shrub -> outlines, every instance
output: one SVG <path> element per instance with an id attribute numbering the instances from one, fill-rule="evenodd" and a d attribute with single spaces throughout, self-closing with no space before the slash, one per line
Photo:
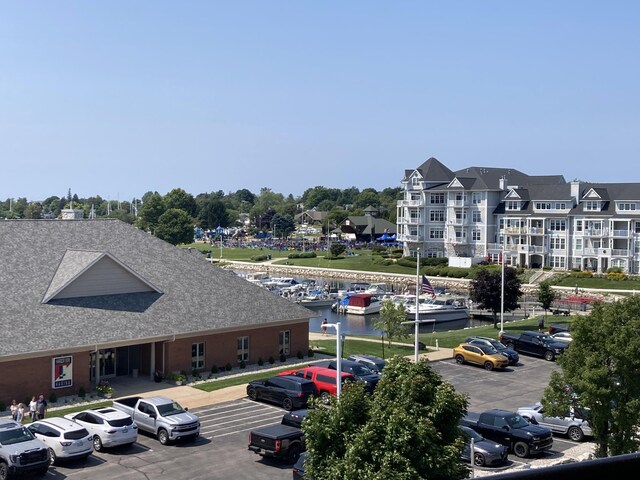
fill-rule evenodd
<path id="1" fill-rule="evenodd" d="M 232 366 L 228 361 L 227 364 L 225 366 L 225 370 L 228 372 L 232 370 Z"/>
<path id="2" fill-rule="evenodd" d="M 270 356 L 268 360 L 269 364 L 273 365 L 275 362 L 275 358 L 272 356 Z"/>
<path id="3" fill-rule="evenodd" d="M 279 358 L 280 362 L 286 362 L 287 358 L 285 354 L 283 353 L 281 354 L 280 354 Z"/>
<path id="4" fill-rule="evenodd" d="M 241 360 L 239 364 L 239 368 L 241 369 L 245 369 L 246 367 L 246 362 L 243 360 Z"/>
<path id="5" fill-rule="evenodd" d="M 193 378 L 201 378 L 201 376 L 200 372 L 196 369 L 192 369 L 192 373 L 191 374 Z"/>
<path id="6" fill-rule="evenodd" d="M 317 256 L 316 252 L 312 251 L 310 252 L 297 252 L 291 253 L 286 256 L 290 259 L 303 258 L 314 258 Z"/>
<path id="7" fill-rule="evenodd" d="M 297 358 L 299 359 L 303 359 L 304 357 L 303 353 L 301 352 L 303 351 L 298 351 L 297 354 Z"/>
<path id="8" fill-rule="evenodd" d="M 309 348 L 308 351 L 308 357 L 313 357 L 314 355 L 314 350 L 311 348 Z"/>
<path id="9" fill-rule="evenodd" d="M 56 403 L 58 398 L 57 399 L 57 394 L 56 396 L 55 392 L 51 392 L 51 393 L 48 400 L 49 400 L 49 403 Z"/>
<path id="10" fill-rule="evenodd" d="M 85 398 L 86 394 L 86 391 L 84 387 L 82 386 L 81 386 L 78 391 L 78 396 L 81 398 Z"/>
<path id="11" fill-rule="evenodd" d="M 625 274 L 621 272 L 609 272 L 608 274 L 607 272 L 607 277 L 609 280 L 618 281 L 622 281 L 626 279 L 627 278 Z"/>
<path id="12" fill-rule="evenodd" d="M 259 262 L 264 261 L 268 259 L 268 256 L 266 255 L 256 255 L 251 257 L 250 256 L 250 260 L 257 262 Z"/>
<path id="13" fill-rule="evenodd" d="M 6 409 L 6 404 L 2 401 L 0 401 L 0 412 L 4 412 Z"/>
<path id="14" fill-rule="evenodd" d="M 262 366 L 264 365 L 264 361 L 262 357 L 259 357 L 257 362 L 258 366 Z"/>
<path id="15" fill-rule="evenodd" d="M 217 365 L 212 365 L 211 369 L 211 373 L 213 374 L 217 374 L 219 371 L 219 367 L 218 369 Z"/>

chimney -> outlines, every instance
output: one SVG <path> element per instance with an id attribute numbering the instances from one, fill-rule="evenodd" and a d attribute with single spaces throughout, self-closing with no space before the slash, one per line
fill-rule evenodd
<path id="1" fill-rule="evenodd" d="M 504 191 L 507 190 L 507 180 L 506 176 L 503 175 L 500 179 L 499 182 L 499 186 L 500 190 Z"/>
<path id="2" fill-rule="evenodd" d="M 572 197 L 575 199 L 575 204 L 577 205 L 580 201 L 580 197 L 581 183 L 577 180 L 573 180 L 575 181 L 570 182 L 571 188 L 570 192 Z"/>

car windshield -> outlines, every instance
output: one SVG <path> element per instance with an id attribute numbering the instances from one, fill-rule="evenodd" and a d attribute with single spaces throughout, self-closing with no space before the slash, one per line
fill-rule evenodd
<path id="1" fill-rule="evenodd" d="M 6 431 L 0 432 L 0 445 L 9 445 L 23 442 L 33 440 L 34 438 L 33 434 L 25 427 L 15 429 Z"/>
<path id="2" fill-rule="evenodd" d="M 486 354 L 493 354 L 497 353 L 496 349 L 490 346 L 484 345 L 478 345 L 479 348 Z"/>
<path id="3" fill-rule="evenodd" d="M 524 428 L 528 426 L 529 422 L 519 415 L 513 415 L 515 416 L 509 418 L 508 421 L 509 426 L 516 429 L 519 428 Z"/>
<path id="4" fill-rule="evenodd" d="M 171 403 L 163 404 L 157 406 L 158 411 L 161 416 L 169 416 L 184 413 L 185 411 L 176 401 Z"/>
<path id="5" fill-rule="evenodd" d="M 462 427 L 463 432 L 469 439 L 473 439 L 475 443 L 484 440 L 484 437 L 472 429 L 466 427 Z"/>
<path id="6" fill-rule="evenodd" d="M 358 376 L 362 376 L 369 375 L 373 374 L 372 369 L 371 371 L 368 367 L 361 365 L 354 365 L 352 368 L 353 374 Z"/>
<path id="7" fill-rule="evenodd" d="M 554 342 L 556 341 L 552 336 L 548 335 L 543 335 L 539 337 L 540 341 L 547 343 L 550 342 Z"/>
<path id="8" fill-rule="evenodd" d="M 491 340 L 490 342 L 493 347 L 497 350 L 502 350 L 506 349 L 506 346 L 500 342 L 496 340 Z"/>

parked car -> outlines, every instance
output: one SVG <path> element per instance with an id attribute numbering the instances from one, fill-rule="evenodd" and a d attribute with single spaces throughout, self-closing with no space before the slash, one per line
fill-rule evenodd
<path id="1" fill-rule="evenodd" d="M 304 463 L 307 456 L 307 452 L 302 452 L 293 467 L 292 476 L 292 480 L 301 480 L 305 478 Z"/>
<path id="2" fill-rule="evenodd" d="M 551 335 L 551 337 L 556 341 L 566 343 L 568 344 L 572 342 L 572 336 L 570 332 L 558 332 Z"/>
<path id="3" fill-rule="evenodd" d="M 566 343 L 555 341 L 549 334 L 530 331 L 525 331 L 518 334 L 501 333 L 500 337 L 500 341 L 510 348 L 515 350 L 520 353 L 535 355 L 542 357 L 548 361 L 553 361 L 558 355 L 562 354 L 567 347 Z"/>
<path id="4" fill-rule="evenodd" d="M 366 366 L 374 372 L 381 374 L 386 364 L 385 360 L 379 357 L 371 355 L 365 354 L 353 354 L 347 357 L 348 360 L 355 361 L 362 364 Z"/>
<path id="5" fill-rule="evenodd" d="M 165 445 L 175 440 L 188 439 L 195 442 L 200 432 L 200 422 L 198 416 L 189 412 L 177 402 L 169 398 L 159 396 L 144 398 L 135 396 L 120 399 L 113 401 L 113 408 L 128 414 L 138 426 L 138 428 L 156 436 L 159 442 Z"/>
<path id="6" fill-rule="evenodd" d="M 93 437 L 93 445 L 95 451 L 102 451 L 104 446 L 107 448 L 122 445 L 132 446 L 137 440 L 138 432 L 138 426 L 128 414 L 115 409 L 107 407 L 81 411 L 73 414 L 65 415 L 65 418 L 76 422 L 86 428 Z"/>
<path id="7" fill-rule="evenodd" d="M 304 432 L 299 428 L 286 425 L 281 423 L 258 428 L 250 431 L 248 449 L 261 456 L 274 458 L 286 461 L 292 464 L 296 462 L 301 452 L 305 451 L 305 441 Z"/>
<path id="8" fill-rule="evenodd" d="M 93 436 L 89 433 L 87 429 L 77 423 L 65 418 L 59 417 L 52 417 L 50 418 L 36 421 L 28 425 L 28 429 L 40 440 L 48 447 L 49 451 L 51 464 L 55 464 L 60 459 L 75 459 L 86 458 L 93 453 Z"/>
<path id="9" fill-rule="evenodd" d="M 50 464 L 50 457 L 48 447 L 40 440 L 36 438 L 28 428 L 13 420 L 3 418 L 0 422 L 0 479 L 4 480 L 13 476 L 20 478 L 25 474 L 33 472 L 40 475 L 46 475 Z"/>
<path id="10" fill-rule="evenodd" d="M 572 440 L 578 442 L 583 441 L 585 438 L 594 435 L 588 422 L 589 410 L 578 407 L 572 407 L 563 417 L 557 417 L 547 416 L 541 403 L 538 402 L 532 406 L 522 407 L 517 410 L 517 413 L 527 420 L 549 428 L 555 434 L 561 434 L 566 435 Z"/>
<path id="11" fill-rule="evenodd" d="M 467 363 L 471 363 L 483 366 L 486 370 L 503 369 L 507 367 L 510 361 L 505 356 L 500 354 L 492 347 L 484 345 L 476 345 L 468 343 L 463 343 L 453 349 L 454 360 L 459 364 Z"/>
<path id="12" fill-rule="evenodd" d="M 553 324 L 548 327 L 548 333 L 551 335 L 560 332 L 569 332 L 570 330 L 570 324 Z"/>
<path id="13" fill-rule="evenodd" d="M 519 354 L 514 350 L 508 348 L 499 341 L 488 337 L 469 337 L 465 342 L 475 345 L 485 345 L 490 346 L 494 348 L 501 354 L 505 356 L 509 361 L 509 365 L 517 365 L 519 362 Z"/>
<path id="14" fill-rule="evenodd" d="M 319 393 L 321 400 L 324 404 L 329 404 L 331 395 L 336 395 L 337 391 L 337 372 L 332 369 L 316 366 L 309 366 L 294 370 L 289 370 L 279 373 L 279 376 L 293 375 L 311 380 L 315 385 Z M 355 376 L 345 372 L 341 372 L 341 381 L 342 385 L 349 382 L 356 382 Z"/>
<path id="15" fill-rule="evenodd" d="M 306 407 L 309 397 L 320 395 L 313 381 L 293 375 L 287 376 L 278 376 L 266 379 L 253 381 L 247 385 L 247 395 L 253 400 L 262 400 L 280 405 L 286 410 L 298 409 Z"/>
<path id="16" fill-rule="evenodd" d="M 356 380 L 361 381 L 365 383 L 365 390 L 371 393 L 374 389 L 380 379 L 380 374 L 374 372 L 366 366 L 356 361 L 345 359 L 341 359 L 341 368 L 342 372 L 350 373 L 354 376 Z M 337 362 L 334 360 L 328 363 L 328 368 L 336 370 L 337 368 Z"/>
<path id="17" fill-rule="evenodd" d="M 474 443 L 473 458 L 473 464 L 476 466 L 491 466 L 504 464 L 508 457 L 509 448 L 501 444 L 487 440 L 481 435 L 471 428 L 463 426 L 460 426 L 465 438 L 465 444 L 461 454 L 461 458 L 466 461 L 471 462 L 471 439 Z"/>
<path id="18" fill-rule="evenodd" d="M 301 409 L 299 410 L 289 411 L 284 413 L 281 423 L 285 425 L 301 428 L 302 423 L 308 414 L 308 409 Z"/>

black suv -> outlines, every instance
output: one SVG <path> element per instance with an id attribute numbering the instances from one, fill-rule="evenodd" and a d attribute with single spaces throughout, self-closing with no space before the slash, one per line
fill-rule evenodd
<path id="1" fill-rule="evenodd" d="M 341 359 L 341 368 L 342 372 L 350 373 L 359 381 L 363 381 L 365 384 L 365 389 L 372 393 L 380 378 L 380 374 L 374 372 L 366 366 L 356 361 L 345 359 Z M 336 370 L 337 368 L 336 360 L 334 360 L 330 362 L 327 367 Z"/>
<path id="2" fill-rule="evenodd" d="M 318 391 L 314 383 L 310 380 L 304 378 L 291 375 L 278 376 L 262 380 L 251 381 L 247 386 L 247 395 L 253 400 L 262 400 L 273 403 L 279 404 L 286 410 L 299 409 L 307 406 L 308 399 L 311 395 L 318 396 Z"/>
<path id="3" fill-rule="evenodd" d="M 379 357 L 371 355 L 365 354 L 353 354 L 346 358 L 349 360 L 355 361 L 364 365 L 376 373 L 382 373 L 383 370 L 386 364 L 385 360 Z"/>

